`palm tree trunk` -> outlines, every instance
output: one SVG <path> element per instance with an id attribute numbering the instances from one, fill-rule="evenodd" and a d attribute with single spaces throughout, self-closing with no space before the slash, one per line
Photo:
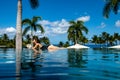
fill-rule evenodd
<path id="1" fill-rule="evenodd" d="M 21 51 L 22 49 L 22 27 L 21 29 L 22 23 L 21 24 L 22 20 L 22 0 L 18 0 L 18 8 L 17 17 L 16 30 L 16 51 Z"/>
<path id="2" fill-rule="evenodd" d="M 16 74 L 17 76 L 20 75 L 21 65 L 20 66 L 21 62 L 21 58 L 22 46 L 22 27 L 21 29 L 22 23 L 21 25 L 22 17 L 22 0 L 18 0 L 18 6 L 17 17 L 16 30 Z"/>

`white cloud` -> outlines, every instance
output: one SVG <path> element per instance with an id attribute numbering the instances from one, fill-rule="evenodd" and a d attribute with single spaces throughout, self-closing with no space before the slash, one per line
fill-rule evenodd
<path id="1" fill-rule="evenodd" d="M 78 18 L 75 20 L 80 20 L 84 22 L 86 22 L 90 20 L 90 16 L 83 16 Z"/>
<path id="2" fill-rule="evenodd" d="M 66 34 L 68 29 L 70 25 L 68 21 L 65 19 L 63 19 L 55 21 L 43 20 L 39 22 L 43 27 L 45 29 L 45 33 L 43 34 L 42 35 L 40 31 L 35 32 L 34 35 L 38 35 L 39 37 L 44 36 L 57 36 L 55 35 L 64 34 L 62 35 Z M 9 27 L 1 29 L 0 30 L 0 34 L 4 34 L 5 33 L 9 35 L 7 36 L 11 36 L 14 37 L 15 35 L 16 29 L 13 27 Z M 90 16 L 82 16 L 84 17 L 80 17 L 75 20 L 80 20 L 85 21 L 85 22 L 90 20 Z M 30 31 L 29 30 L 28 34 L 32 33 Z"/>
<path id="3" fill-rule="evenodd" d="M 7 27 L 9 28 L 6 28 L 5 32 L 8 33 L 13 33 L 17 30 L 16 29 L 12 27 Z"/>
<path id="4" fill-rule="evenodd" d="M 1 28 L 0 30 L 0 34 L 12 34 L 16 32 L 16 29 L 13 27 L 9 27 L 5 28 Z"/>
<path id="5" fill-rule="evenodd" d="M 115 23 L 116 28 L 117 27 L 120 27 L 120 20 L 117 20 Z"/>
<path id="6" fill-rule="evenodd" d="M 46 25 L 50 25 L 50 22 L 47 20 L 43 20 L 39 22 L 41 23 L 40 24 L 44 25 L 42 26 Z"/>
<path id="7" fill-rule="evenodd" d="M 0 31 L 0 35 L 4 34 L 5 33 L 5 29 L 2 29 L 1 27 Z"/>
<path id="8" fill-rule="evenodd" d="M 101 22 L 100 26 L 97 27 L 100 28 L 105 28 L 106 26 L 107 25 L 103 22 Z"/>
<path id="9" fill-rule="evenodd" d="M 49 36 L 47 35 L 51 36 L 54 36 L 59 34 L 63 34 L 67 33 L 67 31 L 70 25 L 68 21 L 65 19 L 60 19 L 62 20 L 53 21 L 43 20 L 39 22 L 43 27 L 45 30 L 44 36 L 45 35 Z M 77 20 L 81 20 L 85 22 L 90 20 L 90 16 L 83 16 L 76 19 Z"/>
<path id="10" fill-rule="evenodd" d="M 59 34 L 63 34 L 67 32 L 67 30 L 63 28 L 63 29 L 59 27 L 60 28 L 55 28 L 51 29 L 53 30 L 53 33 Z"/>
<path id="11" fill-rule="evenodd" d="M 63 18 L 59 24 L 59 27 L 66 27 L 70 26 L 69 22 L 64 19 Z"/>
<path id="12" fill-rule="evenodd" d="M 58 34 L 62 34 L 66 33 L 69 26 L 70 26 L 69 22 L 64 19 L 60 20 L 62 21 L 57 21 L 51 22 L 46 20 L 40 21 L 40 24 L 44 27 L 45 31 L 45 35 L 49 35 Z"/>
<path id="13" fill-rule="evenodd" d="M 0 31 L 0 35 L 6 34 L 10 37 L 8 38 L 13 38 L 15 35 L 16 29 L 13 27 L 8 27 L 6 28 L 1 28 Z"/>

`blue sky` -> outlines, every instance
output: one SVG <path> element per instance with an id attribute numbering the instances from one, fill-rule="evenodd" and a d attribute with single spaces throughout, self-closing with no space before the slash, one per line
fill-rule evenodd
<path id="1" fill-rule="evenodd" d="M 40 0 L 40 5 L 38 9 L 32 10 L 29 4 L 28 0 L 23 0 L 23 8 L 22 19 L 29 18 L 31 19 L 34 16 L 41 16 L 43 20 L 38 23 L 42 24 L 46 32 L 45 32 L 44 36 L 50 37 L 49 38 L 52 44 L 60 43 L 59 42 L 59 41 L 63 41 L 63 42 L 67 41 L 67 30 L 69 27 L 69 21 L 74 20 L 74 21 L 78 20 L 82 20 L 86 23 L 84 25 L 89 29 L 89 33 L 85 36 L 89 39 L 94 35 L 98 35 L 105 31 L 111 34 L 116 33 L 114 32 L 120 33 L 120 15 L 119 13 L 116 15 L 111 12 L 110 15 L 109 19 L 105 19 L 102 14 L 104 5 L 105 4 L 104 0 Z M 12 3 L 11 0 L 1 0 L 0 5 L 0 34 L 7 33 L 10 37 L 14 35 L 15 35 L 16 27 L 16 22 L 17 4 L 17 0 L 12 0 Z M 38 34 L 39 31 L 34 34 L 40 36 L 42 36 Z"/>

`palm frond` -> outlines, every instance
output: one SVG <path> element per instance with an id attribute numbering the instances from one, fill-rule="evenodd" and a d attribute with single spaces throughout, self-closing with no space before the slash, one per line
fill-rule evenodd
<path id="1" fill-rule="evenodd" d="M 67 32 L 67 33 L 75 31 L 74 30 L 74 26 L 70 26 Z"/>
<path id="2" fill-rule="evenodd" d="M 36 28 L 40 30 L 42 34 L 43 33 L 45 32 L 43 27 L 39 24 L 36 24 Z"/>
<path id="3" fill-rule="evenodd" d="M 109 17 L 109 14 L 111 10 L 111 3 L 109 2 L 107 3 L 106 3 L 104 8 L 103 11 L 103 16 L 107 18 Z"/>
<path id="4" fill-rule="evenodd" d="M 79 20 L 78 19 L 77 24 L 83 25 L 85 23 L 83 21 Z"/>
<path id="5" fill-rule="evenodd" d="M 39 5 L 39 0 L 29 0 L 30 3 L 32 8 L 34 9 L 38 7 Z"/>
<path id="6" fill-rule="evenodd" d="M 29 31 L 31 27 L 29 26 L 25 28 L 23 32 L 23 36 Z"/>
<path id="7" fill-rule="evenodd" d="M 119 3 L 115 3 L 114 8 L 113 6 L 113 11 L 116 15 L 118 13 L 119 7 Z"/>
<path id="8" fill-rule="evenodd" d="M 44 33 L 44 31 L 43 27 L 39 24 L 37 24 L 37 21 L 42 18 L 37 16 L 35 18 L 34 16 L 31 20 L 27 19 L 23 20 L 22 23 L 24 25 L 26 25 L 26 27 L 23 33 L 24 36 L 26 34 L 28 30 L 31 30 L 31 35 L 33 35 L 34 30 L 36 32 L 38 28 L 41 32 L 42 33 Z"/>
<path id="9" fill-rule="evenodd" d="M 22 21 L 22 25 L 31 25 L 31 20 L 27 19 L 25 19 Z"/>
<path id="10" fill-rule="evenodd" d="M 88 29 L 84 26 L 83 25 L 82 30 L 87 34 L 88 33 Z"/>
<path id="11" fill-rule="evenodd" d="M 118 13 L 119 8 L 120 4 L 120 0 L 106 0 L 106 3 L 103 10 L 103 16 L 107 18 L 109 17 L 109 14 L 111 10 L 116 14 Z"/>
<path id="12" fill-rule="evenodd" d="M 34 23 L 31 25 L 32 31 L 36 31 L 35 32 L 37 31 L 36 25 Z"/>
<path id="13" fill-rule="evenodd" d="M 36 23 L 37 21 L 42 19 L 42 18 L 38 16 L 34 16 L 32 20 L 33 23 Z"/>
<path id="14" fill-rule="evenodd" d="M 70 21 L 69 23 L 71 24 L 75 24 L 75 21 Z"/>

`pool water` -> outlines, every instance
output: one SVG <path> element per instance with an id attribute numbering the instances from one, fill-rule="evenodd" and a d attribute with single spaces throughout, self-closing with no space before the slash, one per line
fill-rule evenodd
<path id="1" fill-rule="evenodd" d="M 42 53 L 40 54 L 35 54 L 31 51 L 33 50 L 23 49 L 21 61 L 20 64 L 22 65 L 15 65 L 19 63 L 16 62 L 17 58 L 16 60 L 15 50 L 11 48 L 0 48 L 0 80 L 120 80 L 120 49 L 102 49 L 98 48 L 94 49 L 95 48 L 85 49 L 65 49 L 54 51 L 48 52 L 50 51 L 42 51 Z M 17 71 L 20 67 L 19 74 L 20 72 L 19 76 L 16 75 Z"/>

